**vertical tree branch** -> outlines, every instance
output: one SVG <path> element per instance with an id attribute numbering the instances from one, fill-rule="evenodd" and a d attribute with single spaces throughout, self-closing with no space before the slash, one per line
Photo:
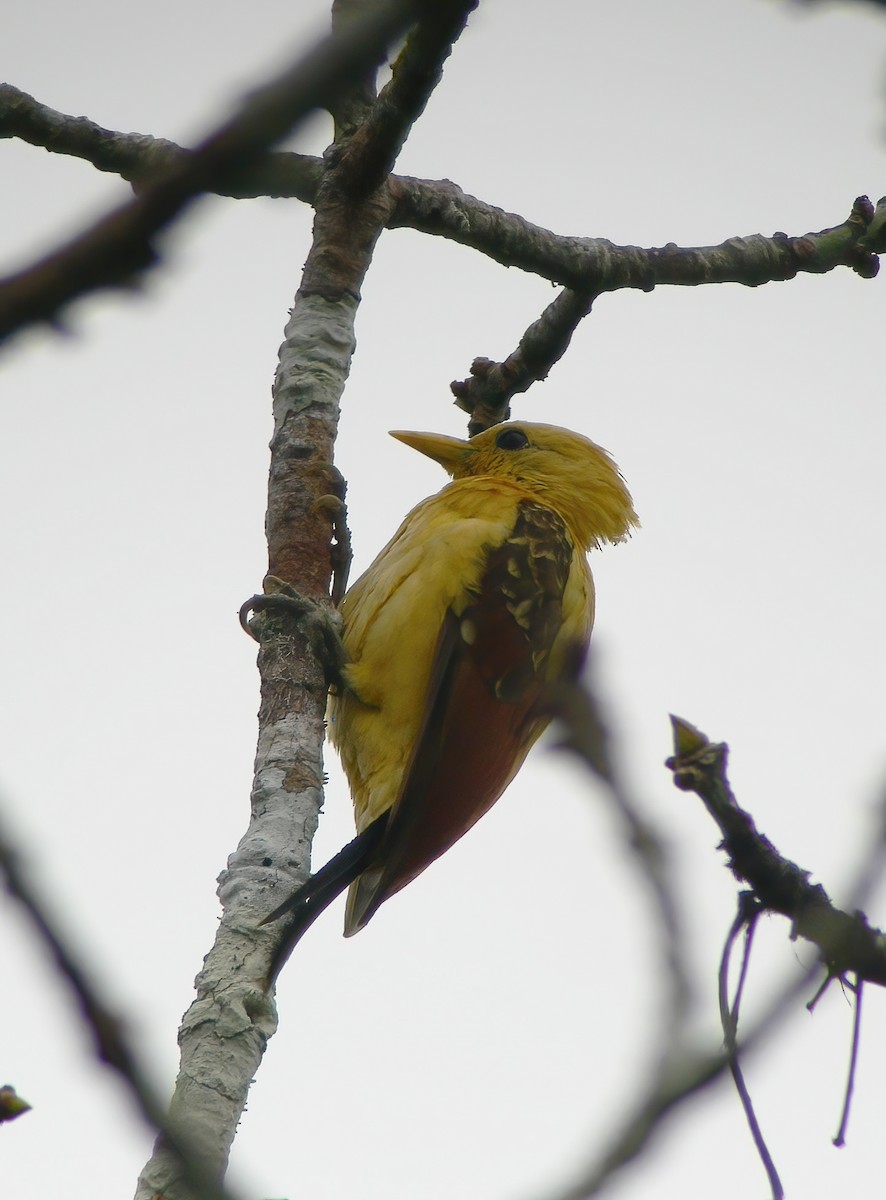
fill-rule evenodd
<path id="1" fill-rule="evenodd" d="M 322 748 L 327 687 L 322 663 L 312 648 L 309 629 L 285 611 L 282 615 L 263 614 L 254 627 L 260 643 L 261 706 L 249 829 L 218 880 L 224 914 L 217 939 L 197 980 L 198 997 L 186 1015 L 180 1034 L 181 1066 L 169 1114 L 222 1174 L 250 1083 L 277 1023 L 273 999 L 263 990 L 273 950 L 285 930 L 256 926 L 276 904 L 281 886 L 287 893 L 308 874 L 311 844 L 322 800 Z M 368 163 L 393 162 L 411 120 L 422 108 L 412 87 L 409 110 L 402 121 L 376 121 L 374 106 L 353 135 L 343 132 L 324 160 L 323 176 L 318 187 L 313 240 L 281 349 L 273 400 L 274 419 L 266 526 L 270 575 L 297 589 L 305 598 L 321 606 L 329 605 L 333 496 L 342 499 L 341 480 L 332 464 L 341 397 L 355 347 L 354 324 L 362 284 L 378 238 L 395 206 L 387 179 L 360 187 L 347 148 L 357 138 Z M 136 1200 L 177 1200 L 191 1194 L 183 1184 L 176 1161 L 160 1140 L 140 1179 Z M 450 46 L 441 36 L 437 57 L 442 61 Z M 429 90 L 439 79 L 438 70 L 427 73 Z M 429 60 L 434 57 L 425 38 L 418 39 Z M 431 3 L 431 28 L 442 28 Z M 349 121 L 360 107 L 345 105 Z"/>
<path id="2" fill-rule="evenodd" d="M 441 79 L 443 67 L 453 45 L 464 29 L 470 12 L 476 7 L 478 0 L 437 0 L 426 16 L 413 30 L 393 65 L 391 78 L 348 147 L 346 171 L 349 186 L 363 194 L 380 185 L 393 169 L 396 159 L 415 122 L 421 115 L 430 96 Z"/>

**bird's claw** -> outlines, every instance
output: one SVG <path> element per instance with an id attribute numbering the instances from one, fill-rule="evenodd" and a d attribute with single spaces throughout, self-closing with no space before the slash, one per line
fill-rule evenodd
<path id="1" fill-rule="evenodd" d="M 327 684 L 341 688 L 341 674 L 347 658 L 341 638 L 341 619 L 337 611 L 304 596 L 285 581 L 269 575 L 264 580 L 265 592 L 252 597 L 241 606 L 239 613 L 240 626 L 255 640 L 261 642 L 265 625 L 253 619 L 271 611 L 288 615 L 304 635 L 314 655 L 323 667 Z"/>
<path id="2" fill-rule="evenodd" d="M 338 475 L 343 495 L 326 494 L 320 497 L 314 505 L 315 511 L 323 511 L 330 517 L 332 531 L 332 540 L 330 546 L 330 557 L 333 573 L 331 592 L 333 605 L 338 606 L 346 590 L 352 558 L 352 549 L 350 531 L 347 525 L 347 506 L 344 500 L 344 480 Z"/>

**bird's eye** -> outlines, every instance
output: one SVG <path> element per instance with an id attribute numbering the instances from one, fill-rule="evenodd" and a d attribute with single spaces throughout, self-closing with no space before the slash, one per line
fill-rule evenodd
<path id="1" fill-rule="evenodd" d="M 510 428 L 502 431 L 496 439 L 496 446 L 501 449 L 510 451 L 522 449 L 529 444 L 528 438 L 522 430 L 515 428 Z"/>

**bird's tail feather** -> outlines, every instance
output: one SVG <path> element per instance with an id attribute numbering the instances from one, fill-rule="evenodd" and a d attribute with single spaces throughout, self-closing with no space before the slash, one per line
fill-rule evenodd
<path id="1" fill-rule="evenodd" d="M 269 924 L 293 912 L 293 918 L 273 956 L 268 974 L 267 983 L 271 986 L 301 937 L 330 903 L 362 873 L 371 862 L 380 844 L 386 828 L 389 814 L 385 812 L 349 843 L 312 876 L 281 905 L 261 921 L 260 925 Z"/>

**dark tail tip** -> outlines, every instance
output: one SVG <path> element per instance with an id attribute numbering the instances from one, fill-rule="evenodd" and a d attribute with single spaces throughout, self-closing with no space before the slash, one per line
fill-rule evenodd
<path id="1" fill-rule="evenodd" d="M 378 850 L 388 822 L 387 811 L 359 834 L 276 909 L 260 922 L 260 926 L 271 924 L 289 913 L 293 913 L 293 919 L 282 935 L 280 942 L 273 953 L 266 981 L 266 989 L 270 989 L 298 942 L 325 908 L 339 895 L 369 866 Z"/>

